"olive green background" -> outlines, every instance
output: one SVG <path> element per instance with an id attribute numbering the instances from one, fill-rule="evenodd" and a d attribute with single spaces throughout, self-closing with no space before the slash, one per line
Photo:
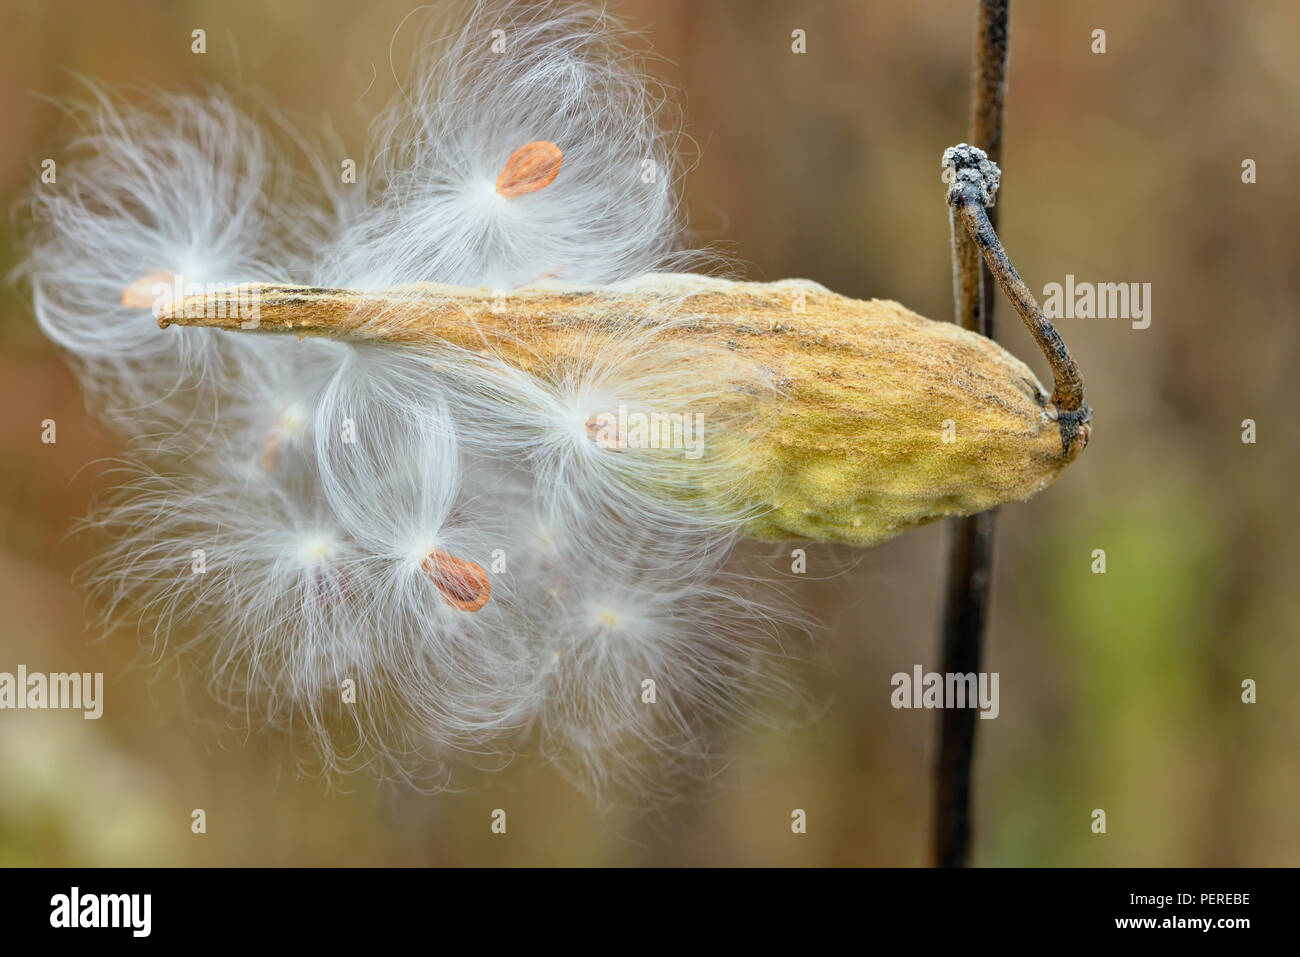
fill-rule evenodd
<path id="1" fill-rule="evenodd" d="M 1087 4 L 1015 0 L 1001 209 L 1003 240 L 1032 289 L 1063 280 L 1151 282 L 1153 324 L 1141 332 L 1122 320 L 1062 320 L 1061 331 L 1081 362 L 1095 414 L 1092 445 L 1050 491 L 1001 512 L 987 666 L 1001 675 L 1001 716 L 979 724 L 976 861 L 992 865 L 1279 865 L 1300 863 L 1300 736 L 1296 390 L 1300 144 L 1297 4 L 1106 0 Z M 120 448 L 111 431 L 88 414 L 73 375 L 36 327 L 22 289 L 7 284 L 0 298 L 0 669 L 105 671 L 106 715 L 97 723 L 68 712 L 0 712 L 0 864 L 924 864 L 937 714 L 889 707 L 891 674 L 934 667 L 945 529 L 935 525 L 870 551 L 814 547 L 798 595 L 825 626 L 806 678 L 825 708 L 793 733 L 742 734 L 721 742 L 735 768 L 667 809 L 599 811 L 554 773 L 526 759 L 453 795 L 423 796 L 356 776 L 332 783 L 298 776 L 284 740 L 229 731 L 202 688 L 142 662 L 135 632 L 88 633 L 71 572 L 94 552 L 68 530 L 104 482 L 102 463 Z M 950 258 L 939 153 L 965 137 L 973 2 L 630 0 L 614 7 L 653 39 L 661 76 L 683 89 L 688 128 L 701 152 L 685 193 L 700 242 L 722 242 L 750 279 L 809 277 L 849 296 L 894 298 L 935 319 L 951 316 Z M 114 84 L 145 80 L 171 87 L 212 81 L 264 100 L 310 131 L 329 122 L 358 157 L 366 124 L 393 87 L 386 57 L 407 2 L 4 2 L 0 13 L 0 198 L 10 210 L 66 140 L 57 108 L 36 96 L 77 93 L 76 72 Z M 1046 378 L 1043 362 L 1003 302 L 998 337 Z M 23 223 L 16 215 L 0 225 L 0 268 L 17 263 Z M 489 834 L 491 809 L 508 809 L 509 834 Z M 791 808 L 807 810 L 808 834 L 790 834 Z M 58 420 L 57 445 L 39 442 L 41 419 Z M 208 834 L 190 834 L 190 809 L 207 811 Z M 208 54 L 189 53 L 193 28 L 207 29 Z M 1108 834 L 1090 833 L 1092 809 L 1107 810 Z M 1244 678 L 1258 681 L 1258 704 L 1240 703 Z M 1241 443 L 1242 419 L 1257 420 L 1258 444 Z M 1241 161 L 1257 160 L 1258 184 L 1241 183 Z M 807 31 L 807 54 L 790 53 L 792 29 Z M 1093 29 L 1106 29 L 1108 52 L 1090 53 Z M 1107 574 L 1090 573 L 1095 548 L 1107 551 Z"/>

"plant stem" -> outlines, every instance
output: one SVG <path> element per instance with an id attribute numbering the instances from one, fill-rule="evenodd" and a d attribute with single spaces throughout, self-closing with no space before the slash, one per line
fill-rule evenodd
<path id="1" fill-rule="evenodd" d="M 972 673 L 980 671 L 990 577 L 995 510 L 951 522 L 947 583 L 941 631 L 941 654 L 944 673 Z M 936 763 L 932 861 L 936 866 L 951 867 L 964 866 L 969 862 L 971 834 L 971 775 L 975 741 L 975 709 L 941 710 L 939 750 Z M 996 163 L 1000 158 L 1007 55 L 1008 0 L 978 0 L 970 139 Z M 986 269 L 981 268 L 979 247 L 959 219 L 959 209 L 952 207 L 951 226 L 954 261 L 955 322 L 992 339 L 993 286 Z"/>
<path id="2" fill-rule="evenodd" d="M 979 673 L 987 609 L 996 509 L 951 521 L 948 574 L 941 634 L 942 671 L 956 674 Z M 976 708 L 946 708 L 940 712 L 940 745 L 935 771 L 935 787 L 933 864 L 942 867 L 963 867 L 969 862 L 971 831 L 971 773 L 975 742 Z"/>
<path id="3" fill-rule="evenodd" d="M 944 161 L 953 167 L 954 182 L 949 192 L 949 202 L 952 208 L 954 230 L 961 229 L 982 254 L 985 268 L 982 277 L 992 276 L 1008 298 L 1043 352 L 1053 371 L 1054 389 L 1051 399 L 1059 426 L 1065 455 L 1072 458 L 1087 442 L 1091 412 L 1084 400 L 1084 388 L 1081 373 L 1056 329 L 1044 315 L 1032 293 L 1014 268 L 994 229 L 986 208 L 996 190 L 1001 175 L 996 166 L 987 162 L 979 152 L 963 144 L 946 152 Z M 986 278 L 981 278 L 986 288 L 992 288 Z"/>

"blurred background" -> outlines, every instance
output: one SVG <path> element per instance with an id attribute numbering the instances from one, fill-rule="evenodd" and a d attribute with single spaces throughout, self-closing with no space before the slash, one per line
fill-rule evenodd
<path id="1" fill-rule="evenodd" d="M 1053 281 L 1150 282 L 1153 321 L 1144 331 L 1121 319 L 1063 319 L 1058 325 L 1083 369 L 1095 414 L 1092 444 L 1050 491 L 1000 513 L 986 669 L 1000 673 L 1001 716 L 978 724 L 975 862 L 987 865 L 1300 865 L 1300 572 L 1296 390 L 1300 157 L 1300 6 L 1285 0 L 1238 3 L 1013 0 L 1001 237 L 1033 290 Z M 552 771 L 526 759 L 455 794 L 425 796 L 355 776 L 332 782 L 298 777 L 284 741 L 230 732 L 202 689 L 142 664 L 135 631 L 89 632 L 71 573 L 94 552 L 69 530 L 104 481 L 98 463 L 119 449 L 111 431 L 88 414 L 72 373 L 38 330 L 22 291 L 10 282 L 0 296 L 0 669 L 104 671 L 108 709 L 98 722 L 74 712 L 0 712 L 0 864 L 922 864 L 927 862 L 936 712 L 891 709 L 890 675 L 919 665 L 934 671 L 946 528 L 934 525 L 867 552 L 815 546 L 798 596 L 825 626 L 807 680 L 825 708 L 794 732 L 738 734 L 723 743 L 734 768 L 670 808 L 601 811 Z M 974 2 L 627 0 L 612 3 L 663 57 L 657 74 L 680 89 L 699 164 L 686 181 L 686 201 L 700 242 L 720 242 L 755 280 L 808 277 L 849 296 L 893 298 L 936 320 L 951 318 L 950 252 L 939 153 L 966 136 Z M 387 51 L 410 2 L 88 2 L 4 0 L 0 16 L 0 197 L 7 211 L 38 182 L 41 158 L 59 155 L 67 130 L 45 96 L 77 95 L 76 72 L 113 84 L 146 81 L 177 88 L 211 81 L 264 99 L 309 131 L 331 124 L 355 156 L 369 119 L 392 90 Z M 999 302 L 999 339 L 1050 383 L 1044 363 L 1005 302 Z M 20 257 L 22 221 L 3 220 L 0 266 L 8 272 Z M 509 809 L 509 835 L 489 834 L 491 809 Z M 791 808 L 807 810 L 808 834 L 791 835 Z M 207 811 L 208 834 L 190 834 L 191 809 Z M 58 444 L 40 443 L 43 418 L 58 420 Z M 207 30 L 208 53 L 190 53 L 191 30 Z M 1092 809 L 1107 811 L 1107 834 L 1090 832 Z M 791 53 L 791 30 L 806 30 L 807 53 Z M 1246 678 L 1258 682 L 1258 704 L 1241 703 Z M 1257 421 L 1258 443 L 1242 444 L 1245 418 Z M 1242 184 L 1244 159 L 1256 160 L 1258 183 Z M 1106 550 L 1107 573 L 1092 574 L 1093 549 Z M 1106 53 L 1091 53 L 1093 30 L 1106 30 Z"/>

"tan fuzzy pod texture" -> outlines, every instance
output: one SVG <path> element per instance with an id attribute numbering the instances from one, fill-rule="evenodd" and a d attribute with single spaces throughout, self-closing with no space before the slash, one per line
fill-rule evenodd
<path id="1" fill-rule="evenodd" d="M 781 371 L 783 396 L 772 408 L 773 428 L 749 450 L 750 471 L 763 485 L 770 510 L 754 523 L 750 533 L 763 538 L 794 537 L 871 545 L 944 515 L 963 515 L 1027 498 L 1051 483 L 1067 462 L 1055 415 L 1044 390 L 1027 366 L 990 340 L 949 323 L 931 322 L 893 301 L 855 301 L 836 296 L 833 309 L 813 311 L 827 293 L 809 294 L 807 313 L 786 321 L 775 339 L 760 335 L 741 346 Z"/>
<path id="2" fill-rule="evenodd" d="M 248 286 L 243 294 L 257 296 L 259 329 L 413 344 L 443 343 L 496 357 L 543 377 L 616 340 L 629 319 L 656 327 L 656 340 L 680 357 L 680 375 L 735 387 L 709 391 L 717 408 L 704 410 L 707 418 L 726 426 L 708 433 L 709 455 L 744 474 L 725 491 L 709 487 L 717 473 L 701 467 L 700 497 L 733 495 L 738 484 L 749 516 L 745 532 L 762 539 L 794 538 L 871 545 L 943 516 L 968 514 L 1027 498 L 1050 484 L 1083 444 L 1066 456 L 1054 406 L 1030 369 L 991 340 L 948 323 L 929 320 L 892 301 L 848 299 L 809 282 L 739 283 L 701 276 L 648 276 L 627 285 L 586 290 L 528 287 L 496 301 L 488 291 L 424 284 L 374 293 L 304 287 Z M 219 295 L 185 301 L 158 321 L 236 328 L 240 318 L 202 318 L 227 314 Z"/>

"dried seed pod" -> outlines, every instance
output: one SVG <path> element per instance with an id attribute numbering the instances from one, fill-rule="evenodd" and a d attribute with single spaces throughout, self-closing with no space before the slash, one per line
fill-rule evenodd
<path id="1" fill-rule="evenodd" d="M 948 323 L 929 320 L 892 301 L 850 299 L 803 280 L 747 284 L 700 276 L 663 275 L 613 287 L 583 290 L 534 287 L 514 290 L 503 307 L 484 290 L 421 283 L 382 292 L 267 285 L 245 288 L 258 298 L 260 330 L 343 337 L 398 345 L 445 344 L 492 356 L 543 378 L 599 350 L 632 321 L 657 327 L 658 341 L 691 358 L 681 364 L 680 375 L 711 383 L 734 379 L 736 387 L 704 412 L 705 421 L 747 424 L 710 434 L 708 456 L 724 456 L 744 473 L 738 485 L 748 514 L 744 531 L 763 539 L 800 538 L 867 545 L 881 542 L 922 523 L 1025 499 L 1050 484 L 1087 442 L 1086 421 L 1071 442 L 1063 435 L 1056 406 L 1028 367 L 991 340 Z M 236 328 L 217 292 L 201 302 L 175 304 L 158 322 Z M 701 468 L 701 487 L 691 493 L 707 499 L 735 492 L 711 487 L 708 469 Z M 754 389 L 754 371 L 768 388 Z"/>

